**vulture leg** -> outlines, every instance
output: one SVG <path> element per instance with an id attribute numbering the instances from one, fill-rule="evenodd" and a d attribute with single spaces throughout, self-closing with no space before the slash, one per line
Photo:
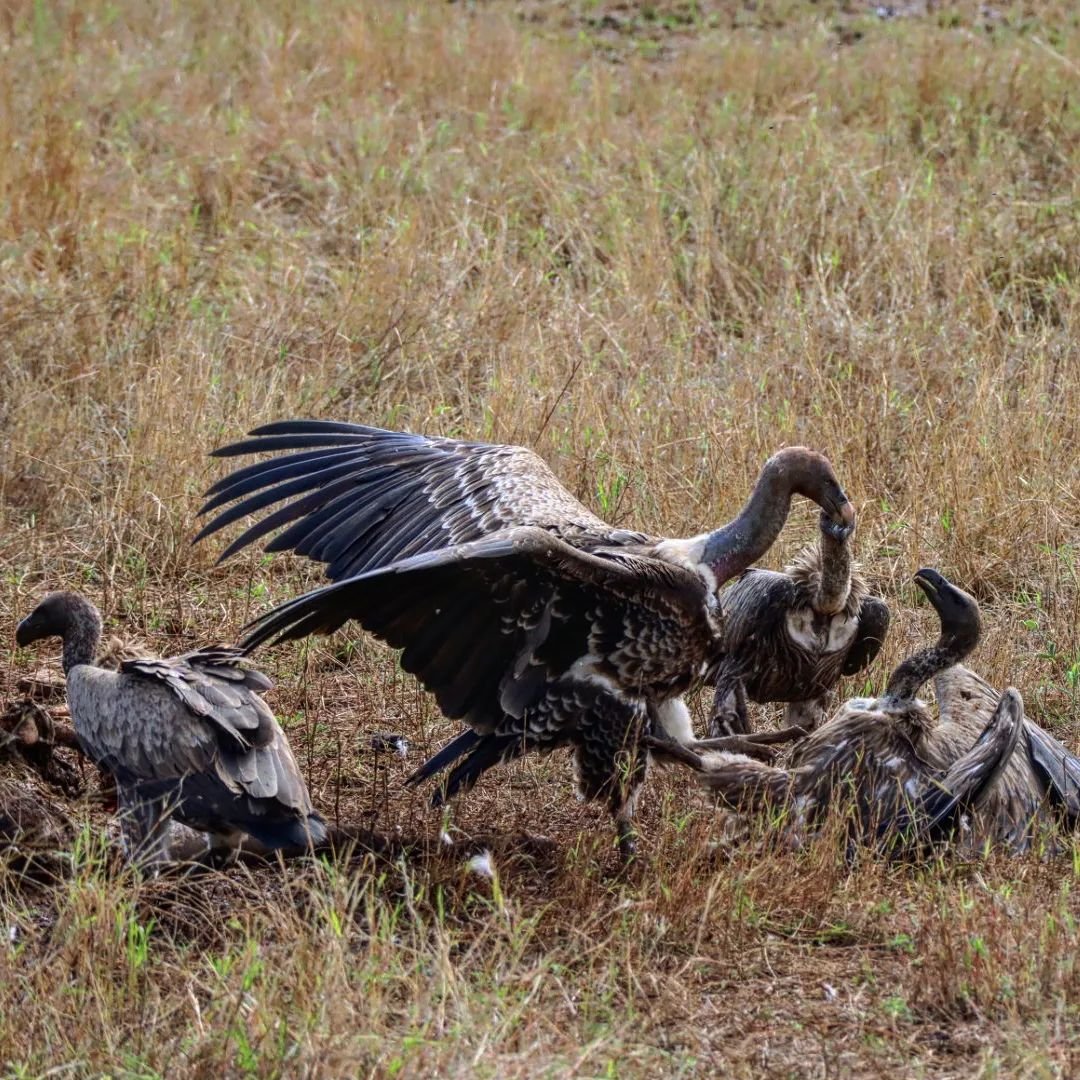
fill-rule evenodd
<path id="1" fill-rule="evenodd" d="M 169 838 L 170 824 L 166 800 L 146 798 L 127 785 L 120 785 L 118 794 L 123 850 L 128 861 L 155 874 L 169 859 Z"/>
<path id="2" fill-rule="evenodd" d="M 716 751 L 732 753 L 739 753 L 769 761 L 774 756 L 769 748 L 774 745 L 800 740 L 808 734 L 807 730 L 799 726 L 792 726 L 772 731 L 767 731 L 742 735 L 724 736 L 690 742 L 689 748 L 696 751 Z"/>
<path id="3" fill-rule="evenodd" d="M 235 832 L 227 833 L 209 833 L 209 848 L 205 857 L 206 864 L 215 869 L 224 869 L 233 865 L 238 859 L 242 834 Z"/>
<path id="4" fill-rule="evenodd" d="M 802 701 L 795 701 L 787 703 L 785 711 L 785 720 L 788 727 L 801 727 L 808 732 L 816 729 L 826 720 L 827 712 L 828 694 L 823 694 L 816 697 Z"/>
<path id="5" fill-rule="evenodd" d="M 709 737 L 714 738 L 748 734 L 750 731 L 745 690 L 742 679 L 737 677 L 727 678 L 721 677 L 717 684 L 713 711 L 709 721 Z"/>
<path id="6" fill-rule="evenodd" d="M 602 703 L 594 701 L 590 726 L 579 731 L 573 757 L 579 795 L 587 801 L 601 800 L 606 802 L 615 820 L 620 855 L 625 862 L 634 856 L 636 834 L 632 821 L 635 802 L 648 769 L 649 753 L 641 739 L 647 724 L 647 709 L 643 703 L 630 701 L 614 694 L 604 694 Z"/>

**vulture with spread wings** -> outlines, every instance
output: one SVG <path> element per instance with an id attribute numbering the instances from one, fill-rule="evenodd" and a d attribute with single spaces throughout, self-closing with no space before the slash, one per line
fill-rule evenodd
<path id="1" fill-rule="evenodd" d="M 102 625 L 98 611 L 86 598 L 71 592 L 50 593 L 16 629 L 19 646 L 56 635 L 62 639 L 68 701 L 76 734 L 87 756 L 116 778 L 127 855 L 143 864 L 156 865 L 168 856 L 168 822 L 171 817 L 210 835 L 214 849 L 231 852 L 245 833 L 269 849 L 300 848 L 326 840 L 325 823 L 312 807 L 307 787 L 292 755 L 285 734 L 261 696 L 272 685 L 264 675 L 244 665 L 236 649 L 207 648 L 168 659 L 143 658 L 122 660 L 114 671 L 96 664 Z"/>
<path id="2" fill-rule="evenodd" d="M 721 615 L 716 589 L 761 556 L 777 538 L 795 493 L 814 499 L 838 526 L 850 524 L 855 513 L 826 458 L 802 447 L 783 450 L 767 461 L 744 509 L 732 522 L 711 533 L 674 541 L 612 527 L 588 510 L 562 486 L 541 459 L 525 448 L 420 436 L 337 422 L 287 421 L 258 428 L 248 439 L 215 451 L 217 457 L 289 451 L 238 470 L 212 486 L 203 512 L 220 511 L 199 534 L 201 538 L 249 514 L 268 512 L 229 545 L 223 558 L 280 528 L 265 549 L 296 552 L 323 563 L 332 582 L 260 617 L 249 630 L 243 647 L 333 631 L 351 619 L 401 651 L 401 665 L 434 694 L 443 713 L 468 727 L 412 776 L 413 783 L 452 768 L 437 799 L 468 789 L 489 767 L 532 751 L 571 748 L 581 796 L 605 801 L 615 817 L 623 853 L 632 851 L 631 814 L 649 759 L 640 737 L 650 729 L 684 743 L 694 738 L 681 695 L 714 672 L 719 655 Z"/>

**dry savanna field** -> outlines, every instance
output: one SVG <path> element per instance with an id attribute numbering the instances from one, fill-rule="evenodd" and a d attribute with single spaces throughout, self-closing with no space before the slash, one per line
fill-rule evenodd
<path id="1" fill-rule="evenodd" d="M 321 416 L 535 447 L 576 495 L 608 520 L 665 535 L 689 536 L 731 518 L 770 452 L 797 443 L 827 451 L 859 511 L 858 558 L 895 613 L 891 638 L 867 677 L 841 686 L 845 696 L 882 685 L 891 667 L 938 626 L 910 579 L 919 566 L 936 566 L 980 599 L 986 633 L 970 664 L 998 686 L 1017 685 L 1032 716 L 1074 748 L 1080 738 L 1080 24 L 1069 2 L 895 4 L 730 0 L 285 3 L 5 2 L 0 20 L 0 708 L 19 699 L 18 681 L 44 666 L 58 672 L 58 649 L 15 649 L 13 627 L 47 588 L 81 588 L 103 609 L 109 630 L 165 654 L 236 636 L 249 617 L 319 581 L 314 565 L 252 551 L 216 566 L 223 538 L 192 546 L 202 491 L 225 471 L 206 452 L 273 418 Z M 6 1076 L 1068 1076 L 1080 1068 L 1080 859 L 1064 854 L 906 865 L 846 859 L 833 838 L 790 853 L 763 829 L 736 844 L 685 773 L 655 771 L 642 801 L 640 860 L 620 875 L 605 809 L 576 803 L 564 754 L 495 770 L 444 819 L 401 779 L 456 730 L 388 652 L 354 628 L 260 654 L 277 687 L 271 696 L 322 813 L 388 837 L 386 854 L 143 880 L 109 855 L 97 773 L 81 768 L 81 794 L 51 793 L 76 828 L 68 874 L 59 883 L 26 879 L 9 851 L 0 880 L 0 1059 Z M 816 514 L 802 500 L 766 564 L 777 565 L 815 535 Z M 408 734 L 409 761 L 370 749 L 378 731 Z M 493 879 L 466 868 L 479 848 L 491 850 Z"/>

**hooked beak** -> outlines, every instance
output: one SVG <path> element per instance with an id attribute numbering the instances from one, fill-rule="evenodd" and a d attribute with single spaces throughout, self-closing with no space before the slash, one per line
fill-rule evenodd
<path id="1" fill-rule="evenodd" d="M 914 576 L 913 580 L 924 592 L 929 597 L 937 594 L 938 590 L 936 584 L 926 575 L 921 571 Z"/>
<path id="2" fill-rule="evenodd" d="M 20 647 L 25 647 L 35 640 L 31 623 L 32 616 L 27 616 L 17 625 L 15 635 L 16 644 Z"/>
<path id="3" fill-rule="evenodd" d="M 836 540 L 841 542 L 846 540 L 853 534 L 855 527 L 855 507 L 842 494 L 837 501 L 830 500 L 828 507 L 823 510 L 821 517 L 821 528 Z"/>

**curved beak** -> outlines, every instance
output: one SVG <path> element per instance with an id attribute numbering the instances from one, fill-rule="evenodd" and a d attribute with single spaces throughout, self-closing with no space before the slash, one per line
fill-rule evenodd
<path id="1" fill-rule="evenodd" d="M 821 527 L 823 531 L 835 539 L 842 542 L 847 540 L 854 533 L 856 516 L 853 504 L 841 493 L 838 499 L 830 499 L 823 507 L 821 518 Z"/>
<path id="2" fill-rule="evenodd" d="M 31 622 L 32 616 L 27 616 L 17 625 L 15 635 L 16 644 L 20 647 L 25 647 L 35 640 L 33 636 L 33 628 Z"/>
<path id="3" fill-rule="evenodd" d="M 929 596 L 937 593 L 937 586 L 931 579 L 920 572 L 914 576 L 913 581 Z"/>

